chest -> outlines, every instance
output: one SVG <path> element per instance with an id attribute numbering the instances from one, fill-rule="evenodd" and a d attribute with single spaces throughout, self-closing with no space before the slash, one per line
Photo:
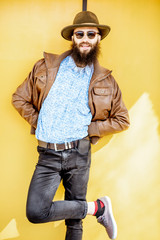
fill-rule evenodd
<path id="1" fill-rule="evenodd" d="M 62 68 L 57 74 L 56 78 L 51 88 L 47 97 L 52 98 L 50 97 L 58 99 L 62 104 L 64 100 L 65 101 L 75 101 L 79 99 L 81 99 L 81 101 L 87 100 L 88 98 L 88 92 L 90 81 L 91 76 L 88 75 L 81 71 L 82 72 L 76 72 L 71 69 L 64 69 Z"/>

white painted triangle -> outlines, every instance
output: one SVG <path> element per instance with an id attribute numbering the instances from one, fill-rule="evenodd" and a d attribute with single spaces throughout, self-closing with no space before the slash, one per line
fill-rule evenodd
<path id="1" fill-rule="evenodd" d="M 14 238 L 19 236 L 19 233 L 17 229 L 16 220 L 14 219 L 12 219 L 8 224 L 2 231 L 0 234 L 0 240 L 8 239 L 10 238 Z"/>

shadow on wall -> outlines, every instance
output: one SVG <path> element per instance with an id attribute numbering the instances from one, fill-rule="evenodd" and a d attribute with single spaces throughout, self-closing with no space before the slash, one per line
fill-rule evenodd
<path id="1" fill-rule="evenodd" d="M 159 204 L 160 200 L 159 185 L 159 174 L 160 164 L 159 160 L 160 150 L 160 139 L 158 133 L 158 119 L 154 113 L 152 104 L 147 93 L 144 93 L 134 105 L 129 112 L 131 124 L 129 129 L 119 134 L 115 134 L 105 146 L 106 139 L 104 138 L 99 146 L 93 147 L 92 156 L 92 164 L 89 190 L 88 194 L 92 201 L 96 197 L 95 193 L 101 195 L 108 194 L 111 196 L 116 215 L 119 230 L 118 239 L 143 240 L 154 239 L 158 239 L 157 236 L 160 236 L 160 230 L 158 224 L 160 216 Z M 101 240 L 100 233 L 94 232 L 94 236 L 91 236 L 95 239 Z M 90 191 L 90 190 L 94 185 L 94 191 Z M 92 223 L 87 224 L 91 226 Z M 126 226 L 130 226 L 127 229 Z"/>

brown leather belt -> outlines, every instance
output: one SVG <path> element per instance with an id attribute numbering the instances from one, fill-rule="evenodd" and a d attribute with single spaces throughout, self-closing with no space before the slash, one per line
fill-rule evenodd
<path id="1" fill-rule="evenodd" d="M 78 146 L 78 144 L 79 140 L 74 141 L 70 142 L 62 143 L 63 144 L 52 143 L 48 143 L 38 140 L 38 146 L 45 148 L 51 149 L 57 151 L 63 151 L 65 150 L 74 148 Z"/>

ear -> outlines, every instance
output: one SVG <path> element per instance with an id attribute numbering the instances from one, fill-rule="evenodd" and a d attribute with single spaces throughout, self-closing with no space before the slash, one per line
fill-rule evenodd
<path id="1" fill-rule="evenodd" d="M 101 35 L 98 34 L 98 44 L 101 40 Z"/>
<path id="2" fill-rule="evenodd" d="M 73 34 L 71 37 L 72 43 L 73 41 Z"/>

